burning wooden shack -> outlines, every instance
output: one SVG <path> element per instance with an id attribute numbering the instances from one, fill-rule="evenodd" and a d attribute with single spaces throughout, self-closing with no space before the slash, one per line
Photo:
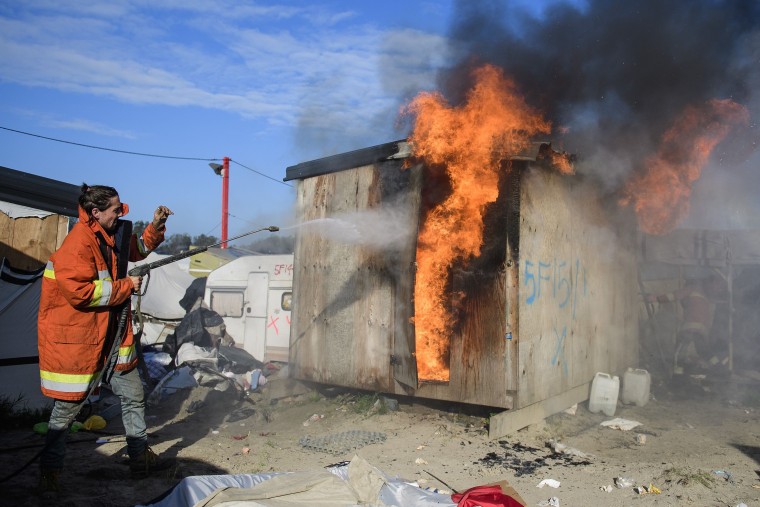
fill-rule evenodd
<path id="1" fill-rule="evenodd" d="M 433 212 L 431 204 L 453 194 L 450 182 L 440 181 L 435 168 L 415 161 L 409 143 L 398 141 L 290 166 L 284 179 L 296 181 L 299 228 L 296 235 L 293 307 L 289 362 L 293 378 L 330 385 L 509 409 L 502 421 L 498 415 L 491 420 L 492 436 L 507 433 L 587 399 L 592 378 L 600 371 L 618 374 L 638 361 L 638 298 L 635 224 L 633 218 L 608 211 L 596 188 L 582 177 L 565 175 L 553 168 L 557 153 L 548 143 L 533 143 L 525 152 L 502 160 L 495 190 L 495 200 L 486 206 L 480 218 L 459 221 L 465 235 L 440 229 L 433 253 L 466 240 L 468 226 L 482 242 L 471 257 L 437 260 L 442 276 L 435 295 L 420 292 L 422 266 L 430 263 L 422 246 L 422 224 Z M 438 312 L 443 307 L 443 328 L 423 321 Z"/>

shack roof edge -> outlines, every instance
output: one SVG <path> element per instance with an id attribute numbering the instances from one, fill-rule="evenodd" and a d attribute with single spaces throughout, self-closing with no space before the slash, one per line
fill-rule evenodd
<path id="1" fill-rule="evenodd" d="M 300 163 L 286 168 L 286 175 L 283 181 L 308 178 L 391 160 L 407 158 L 413 156 L 413 146 L 404 139 L 374 146 L 351 151 Z M 540 142 L 533 142 L 529 148 L 523 152 L 512 157 L 511 160 L 536 161 L 543 150 L 552 148 L 550 142 L 544 141 Z"/>
<path id="2" fill-rule="evenodd" d="M 78 200 L 80 193 L 80 187 L 76 185 L 27 173 L 6 167 L 0 165 L 0 201 L 8 202 L 65 216 L 78 217 Z"/>

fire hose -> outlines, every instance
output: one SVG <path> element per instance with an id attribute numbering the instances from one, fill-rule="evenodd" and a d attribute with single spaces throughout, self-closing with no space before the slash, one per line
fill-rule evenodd
<path id="1" fill-rule="evenodd" d="M 147 293 L 151 270 L 164 266 L 185 258 L 202 253 L 213 247 L 256 233 L 264 231 L 277 232 L 280 228 L 276 226 L 269 226 L 242 234 L 226 240 L 202 247 L 196 248 L 152 262 L 138 265 L 128 271 L 128 276 L 147 276 L 145 284 L 137 294 L 137 303 L 135 309 L 137 315 L 139 327 L 134 333 L 138 334 L 142 332 L 144 321 L 140 308 L 141 302 L 141 297 Z"/>

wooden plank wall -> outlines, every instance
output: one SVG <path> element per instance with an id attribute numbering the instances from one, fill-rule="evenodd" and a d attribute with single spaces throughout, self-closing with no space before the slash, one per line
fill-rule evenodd
<path id="1" fill-rule="evenodd" d="M 454 276 L 466 279 L 454 283 L 454 292 L 461 288 L 466 295 L 460 313 L 461 323 L 451 338 L 450 359 L 450 379 L 448 383 L 442 384 L 434 383 L 421 385 L 416 395 L 427 398 L 455 401 L 494 407 L 511 408 L 512 400 L 506 389 L 506 371 L 504 366 L 507 360 L 504 311 L 505 306 L 506 282 L 504 271 L 495 270 L 489 274 L 475 275 L 471 273 L 460 273 Z M 479 285 L 482 290 L 473 290 L 474 285 Z"/>
<path id="2" fill-rule="evenodd" d="M 298 379 L 386 392 L 392 392 L 391 357 L 393 350 L 392 336 L 395 323 L 395 296 L 394 267 L 390 263 L 393 258 L 374 248 L 320 236 L 304 228 L 297 236 L 294 263 L 294 306 L 291 331 L 290 360 L 293 376 Z M 340 222 L 340 215 L 360 212 L 377 207 L 383 199 L 384 192 L 383 177 L 374 165 L 304 179 L 298 182 L 299 220 L 303 223 L 326 218 L 325 224 L 338 228 L 351 226 Z M 382 169 L 400 174 L 400 163 L 393 163 Z"/>
<path id="3" fill-rule="evenodd" d="M 598 370 L 620 375 L 627 366 L 634 366 L 638 360 L 638 316 L 635 246 L 635 224 L 613 209 L 603 207 L 596 192 L 579 179 L 562 176 L 555 172 L 534 167 L 522 175 L 521 194 L 520 257 L 518 269 L 520 281 L 519 314 L 519 387 L 516 408 L 524 407 L 571 390 L 590 381 Z"/>
<path id="4" fill-rule="evenodd" d="M 57 215 L 50 215 L 44 218 L 32 217 L 11 218 L 4 213 L 0 212 L 0 258 L 6 257 L 13 267 L 22 270 L 35 270 L 45 265 L 50 256 L 62 243 L 68 231 L 68 217 Z"/>

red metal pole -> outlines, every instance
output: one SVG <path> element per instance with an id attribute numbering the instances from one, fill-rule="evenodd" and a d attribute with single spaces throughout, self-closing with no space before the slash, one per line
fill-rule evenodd
<path id="1" fill-rule="evenodd" d="M 228 204 L 229 182 L 229 157 L 223 157 L 223 165 L 222 180 L 223 184 L 222 189 L 222 223 L 221 242 L 222 240 L 221 248 L 226 249 L 227 247 L 226 242 L 228 238 Z"/>

